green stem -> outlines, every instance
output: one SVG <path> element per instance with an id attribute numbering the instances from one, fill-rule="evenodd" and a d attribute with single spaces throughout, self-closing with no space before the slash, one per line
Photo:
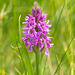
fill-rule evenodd
<path id="1" fill-rule="evenodd" d="M 71 0 L 70 1 L 70 37 L 72 40 L 73 36 L 73 29 L 72 16 L 73 13 L 72 8 L 72 4 Z M 73 59 L 74 61 L 74 57 L 73 54 L 74 56 L 73 45 L 73 41 L 70 48 L 71 50 L 71 75 L 74 75 L 74 62 Z"/>
<path id="2" fill-rule="evenodd" d="M 38 52 L 36 52 L 36 75 L 40 75 L 40 53 Z"/>

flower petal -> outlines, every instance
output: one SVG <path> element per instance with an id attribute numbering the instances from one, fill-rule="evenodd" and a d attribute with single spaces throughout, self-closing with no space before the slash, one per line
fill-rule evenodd
<path id="1" fill-rule="evenodd" d="M 26 41 L 25 46 L 26 47 L 28 47 L 28 43 Z"/>
<path id="2" fill-rule="evenodd" d="M 40 14 L 37 14 L 36 17 L 38 20 L 40 16 Z"/>
<path id="3" fill-rule="evenodd" d="M 27 38 L 22 38 L 23 41 L 27 41 Z"/>
<path id="4" fill-rule="evenodd" d="M 28 52 L 31 52 L 33 50 L 32 46 L 30 46 Z"/>
<path id="5" fill-rule="evenodd" d="M 40 51 L 42 47 L 43 49 L 43 43 L 41 42 L 37 45 L 39 45 L 39 49 Z"/>
<path id="6" fill-rule="evenodd" d="M 50 47 L 53 47 L 54 44 L 50 44 Z"/>
<path id="7" fill-rule="evenodd" d="M 49 55 L 49 51 L 50 50 L 46 49 L 45 54 L 48 55 Z"/>
<path id="8" fill-rule="evenodd" d="M 49 42 L 47 42 L 47 48 L 51 47 L 50 46 Z"/>

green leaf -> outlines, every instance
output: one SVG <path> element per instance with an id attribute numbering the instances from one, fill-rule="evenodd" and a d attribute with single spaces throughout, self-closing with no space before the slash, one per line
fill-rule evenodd
<path id="1" fill-rule="evenodd" d="M 21 41 L 21 29 L 20 22 L 21 14 L 19 17 L 19 38 L 18 42 L 21 44 L 23 52 L 24 52 L 25 60 L 25 61 L 24 63 L 23 58 L 22 61 L 24 64 L 25 62 L 26 67 L 27 68 L 28 75 L 33 75 L 33 71 L 30 59 L 27 51 L 23 42 L 21 43 L 20 39 Z M 20 51 L 19 49 L 20 55 L 22 57 L 22 55 Z M 26 73 L 26 69 L 25 70 Z M 27 75 L 27 74 L 26 74 L 26 75 Z"/>

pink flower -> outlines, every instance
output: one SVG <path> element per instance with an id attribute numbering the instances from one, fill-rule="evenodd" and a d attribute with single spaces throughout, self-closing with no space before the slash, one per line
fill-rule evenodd
<path id="1" fill-rule="evenodd" d="M 49 21 L 50 20 L 45 21 L 47 14 L 44 14 L 44 11 L 42 14 L 42 10 L 39 10 L 41 9 L 37 6 L 34 6 L 32 10 L 32 15 L 28 14 L 28 16 L 26 16 L 25 20 L 26 21 L 22 23 L 25 24 L 26 24 L 23 29 L 23 32 L 22 32 L 25 36 L 25 37 L 21 39 L 25 42 L 25 47 L 28 47 L 29 45 L 29 49 L 28 52 L 32 51 L 34 47 L 35 46 L 39 47 L 39 49 L 40 51 L 45 50 L 45 54 L 48 55 L 49 55 L 49 50 L 47 49 L 53 46 L 53 44 L 49 44 L 49 41 L 51 41 L 51 37 L 47 37 L 47 34 L 51 34 L 48 32 L 50 31 L 49 28 L 53 25 L 48 25 Z M 44 45 L 45 43 L 45 47 Z"/>

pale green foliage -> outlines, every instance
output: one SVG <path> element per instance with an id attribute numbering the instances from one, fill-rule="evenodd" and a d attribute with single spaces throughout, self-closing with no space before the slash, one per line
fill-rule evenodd
<path id="1" fill-rule="evenodd" d="M 75 0 L 36 0 L 40 6 L 43 11 L 48 14 L 46 18 L 50 20 L 50 24 L 52 24 L 51 30 L 51 34 L 50 36 L 54 37 L 50 43 L 54 43 L 54 46 L 48 50 L 50 50 L 49 56 L 44 55 L 44 53 L 42 53 L 41 59 L 42 59 L 40 63 L 41 63 L 42 66 L 41 65 L 40 69 L 41 71 L 41 66 L 42 68 L 42 70 L 41 75 L 69 75 L 75 75 L 75 60 L 74 61 L 75 55 L 75 50 L 74 52 L 75 46 L 75 12 Z M 0 0 L 0 17 L 2 12 L 4 15 L 2 19 L 0 21 L 0 29 L 2 29 L 2 31 L 0 33 L 2 32 L 2 35 L 0 35 L 1 39 L 0 40 L 0 75 L 2 74 L 5 75 L 35 75 L 36 70 L 35 67 L 36 66 L 35 59 L 35 54 L 32 50 L 32 52 L 27 52 L 28 48 L 25 48 L 24 44 L 21 39 L 24 36 L 21 33 L 23 25 L 22 24 L 24 21 L 25 16 L 27 16 L 27 14 L 31 14 L 32 12 L 32 6 L 34 2 L 34 0 L 10 0 L 10 3 L 9 0 Z M 71 63 L 73 63 L 74 66 L 72 67 Z M 72 69 L 74 72 L 73 74 L 72 73 Z M 69 46 L 72 45 L 71 47 Z M 73 56 L 72 54 L 73 52 Z"/>

